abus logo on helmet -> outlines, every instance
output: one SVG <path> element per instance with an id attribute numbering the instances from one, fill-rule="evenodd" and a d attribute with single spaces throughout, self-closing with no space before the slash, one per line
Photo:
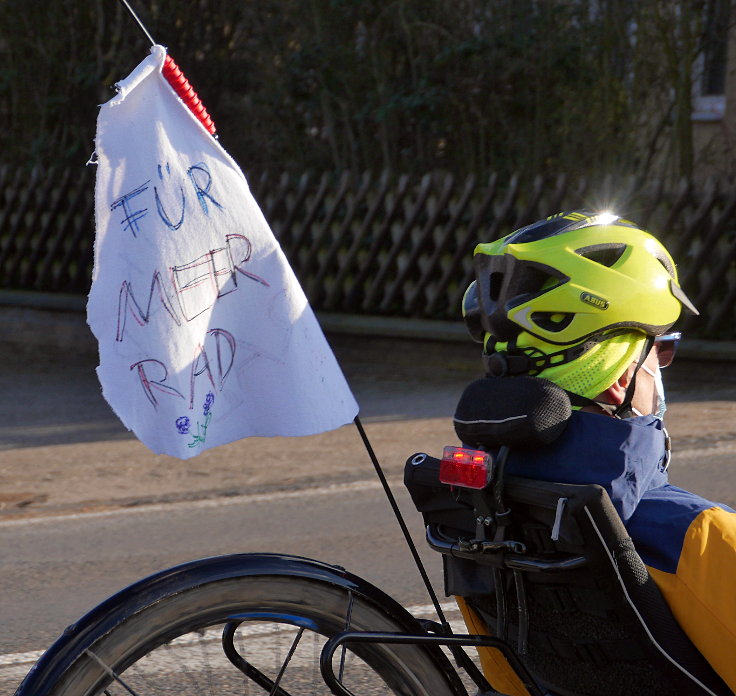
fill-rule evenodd
<path id="1" fill-rule="evenodd" d="M 601 310 L 606 310 L 609 306 L 609 302 L 603 298 L 599 297 L 587 292 L 581 292 L 580 299 L 584 302 L 593 306 Z"/>

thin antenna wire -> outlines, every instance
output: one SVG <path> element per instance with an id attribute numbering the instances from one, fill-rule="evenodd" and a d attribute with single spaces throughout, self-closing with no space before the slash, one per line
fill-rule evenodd
<path id="1" fill-rule="evenodd" d="M 395 515 L 422 579 L 441 623 L 448 635 L 452 635 L 452 630 L 444 615 L 433 587 L 422 562 L 407 526 L 400 511 L 381 466 L 358 416 L 356 416 L 354 422 L 374 467 L 392 509 Z"/>
<path id="2" fill-rule="evenodd" d="M 156 43 L 151 35 L 148 31 L 143 23 L 136 13 L 130 5 L 127 0 L 119 0 L 126 8 L 130 14 L 137 23 L 148 39 L 154 47 Z"/>

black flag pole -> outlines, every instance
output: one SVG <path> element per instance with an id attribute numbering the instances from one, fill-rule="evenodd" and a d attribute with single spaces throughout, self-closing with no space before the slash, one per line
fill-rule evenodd
<path id="1" fill-rule="evenodd" d="M 447 635 L 452 635 L 452 630 L 441 607 L 436 593 L 434 589 L 400 510 L 376 455 L 358 416 L 356 416 L 354 422 L 377 475 L 404 537 L 435 610 Z"/>
<path id="2" fill-rule="evenodd" d="M 147 38 L 150 42 L 153 47 L 156 43 L 151 35 L 141 20 L 131 6 L 127 0 L 119 0 L 125 7 L 136 22 L 144 33 Z"/>

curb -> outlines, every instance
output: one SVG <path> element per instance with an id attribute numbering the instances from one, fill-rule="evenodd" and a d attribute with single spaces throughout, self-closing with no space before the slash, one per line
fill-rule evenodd
<path id="1" fill-rule="evenodd" d="M 17 348 L 70 350 L 87 355 L 97 355 L 96 342 L 87 324 L 85 315 L 86 297 L 78 295 L 24 291 L 0 290 L 0 317 L 4 330 L 0 336 L 0 345 Z M 332 334 L 454 343 L 466 343 L 472 341 L 461 319 L 456 322 L 409 318 L 315 312 L 325 334 Z M 736 341 L 715 341 L 696 339 L 684 339 L 679 348 L 678 357 L 694 360 L 736 361 Z"/>

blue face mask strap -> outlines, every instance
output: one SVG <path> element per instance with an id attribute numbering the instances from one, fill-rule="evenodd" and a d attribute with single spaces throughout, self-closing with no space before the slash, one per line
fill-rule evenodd
<path id="1" fill-rule="evenodd" d="M 666 411 L 666 403 L 662 378 L 662 368 L 659 366 L 656 372 L 652 371 L 645 363 L 641 368 L 653 378 L 654 382 L 657 399 L 657 411 L 653 415 L 662 420 Z"/>

